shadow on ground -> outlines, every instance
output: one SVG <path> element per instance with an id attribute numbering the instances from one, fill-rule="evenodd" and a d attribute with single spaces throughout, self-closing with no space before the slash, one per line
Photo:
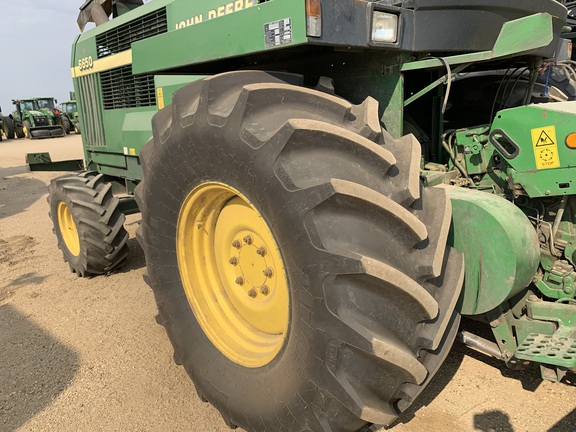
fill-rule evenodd
<path id="1" fill-rule="evenodd" d="M 562 419 L 555 424 L 555 425 L 550 428 L 548 432 L 573 432 L 576 428 L 576 409 L 575 409 L 569 413 Z"/>
<path id="2" fill-rule="evenodd" d="M 27 318 L 11 305 L 0 305 L 0 351 L 1 355 L 0 368 L 0 429 L 7 431 L 16 430 L 45 408 L 62 392 L 69 386 L 79 367 L 79 359 L 76 353 L 58 341 L 43 329 Z"/>
<path id="3" fill-rule="evenodd" d="M 479 414 L 474 415 L 474 426 L 475 430 L 485 432 L 492 432 L 496 431 L 503 432 L 514 432 L 513 426 L 510 421 L 510 417 L 505 413 L 501 411 L 493 410 L 495 411 L 489 411 Z"/>
<path id="4" fill-rule="evenodd" d="M 143 251 L 138 242 L 135 238 L 130 238 L 127 243 L 128 244 L 129 252 L 125 264 L 120 267 L 115 273 L 124 274 L 145 267 L 146 265 L 145 257 Z"/>
<path id="5" fill-rule="evenodd" d="M 36 179 L 21 177 L 20 175 L 28 172 L 25 166 L 20 167 L 0 168 L 0 219 L 6 218 L 20 213 L 29 207 L 43 195 L 47 192 L 45 183 Z M 8 197 L 8 190 L 18 190 L 18 194 L 13 196 L 9 201 Z"/>
<path id="6" fill-rule="evenodd" d="M 524 390 L 535 392 L 542 382 L 539 366 L 535 365 L 529 366 L 523 370 L 513 370 L 508 368 L 503 361 L 498 360 L 468 347 L 461 343 L 456 341 L 445 361 L 429 384 L 411 406 L 399 416 L 398 420 L 388 427 L 390 428 L 400 423 L 408 423 L 415 415 L 418 410 L 430 404 L 442 391 L 446 387 L 458 370 L 465 356 L 472 357 L 499 370 L 502 375 L 520 382 Z M 492 411 L 474 416 L 474 427 L 479 431 L 491 431 L 514 432 L 508 414 L 498 411 Z M 476 334 L 489 340 L 493 339 L 491 330 L 488 325 L 463 318 L 460 329 Z M 576 410 L 570 413 L 549 430 L 549 432 L 576 432 Z M 575 373 L 568 373 L 558 385 L 576 386 L 576 377 Z"/>

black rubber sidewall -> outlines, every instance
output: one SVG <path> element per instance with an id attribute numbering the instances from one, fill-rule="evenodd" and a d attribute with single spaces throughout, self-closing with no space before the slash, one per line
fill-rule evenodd
<path id="1" fill-rule="evenodd" d="M 239 140 L 219 135 L 220 130 L 214 129 L 215 139 L 187 137 L 184 130 L 174 131 L 180 133 L 180 150 L 187 158 L 160 156 L 159 160 L 170 161 L 161 170 L 163 182 L 147 182 L 149 197 L 159 198 L 154 205 L 155 219 L 162 220 L 154 237 L 161 240 L 158 249 L 171 252 L 161 254 L 155 273 L 163 276 L 158 282 L 160 287 L 179 278 L 174 240 L 178 213 L 185 198 L 194 188 L 206 182 L 221 182 L 233 187 L 249 199 L 266 221 L 283 252 L 291 299 L 289 335 L 281 352 L 271 363 L 261 368 L 251 369 L 235 364 L 220 353 L 205 335 L 186 301 L 181 283 L 172 291 L 164 293 L 157 300 L 166 307 L 164 312 L 178 321 L 171 332 L 176 346 L 180 348 L 186 368 L 207 399 L 214 403 L 221 412 L 228 412 L 228 407 L 217 403 L 223 399 L 217 388 L 226 389 L 229 403 L 241 404 L 251 423 L 261 418 L 262 413 L 277 414 L 278 401 L 283 401 L 291 412 L 304 412 L 313 401 L 302 402 L 306 397 L 306 390 L 313 394 L 310 374 L 315 368 L 316 350 L 319 358 L 325 358 L 326 344 L 314 344 L 316 328 L 321 327 L 318 322 L 313 323 L 314 298 L 324 298 L 323 292 L 313 293 L 311 288 L 322 289 L 321 281 L 311 281 L 307 275 L 308 263 L 315 263 L 314 267 L 321 270 L 323 255 L 312 246 L 302 223 L 303 209 L 280 183 L 273 172 L 272 149 L 253 150 Z M 232 139 L 233 143 L 223 147 L 236 149 L 233 155 L 223 152 L 211 143 Z M 200 178 L 187 185 L 181 184 L 184 172 L 190 178 Z M 262 420 L 270 427 L 279 425 L 273 417 Z M 177 184 L 179 189 L 172 188 L 169 195 L 162 191 L 168 184 Z M 169 151 L 163 145 L 160 151 Z M 250 187 L 259 184 L 267 187 Z M 282 415 L 290 416 L 288 410 Z M 281 383 L 278 377 L 284 377 Z"/>
<path id="2" fill-rule="evenodd" d="M 85 268 L 86 264 L 85 252 L 81 236 L 80 225 L 77 216 L 74 211 L 70 196 L 58 185 L 56 184 L 49 195 L 50 214 L 52 219 L 55 233 L 65 259 L 73 269 Z M 78 232 L 80 244 L 80 251 L 78 256 L 73 255 L 68 248 L 61 231 L 58 216 L 58 206 L 61 201 L 69 208 Z"/>

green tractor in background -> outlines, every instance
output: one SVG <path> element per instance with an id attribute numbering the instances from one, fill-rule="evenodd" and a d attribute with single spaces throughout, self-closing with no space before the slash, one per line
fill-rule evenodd
<path id="1" fill-rule="evenodd" d="M 80 128 L 78 111 L 77 106 L 77 102 L 73 100 L 69 101 L 63 102 L 61 104 L 61 111 L 62 125 L 67 124 L 69 129 L 64 128 L 68 134 L 72 129 L 76 134 L 80 134 Z"/>
<path id="2" fill-rule="evenodd" d="M 2 141 L 4 134 L 7 139 L 13 139 L 15 136 L 15 130 L 14 123 L 11 117 L 3 117 L 1 106 L 0 108 L 0 141 Z"/>
<path id="3" fill-rule="evenodd" d="M 61 137 L 65 135 L 65 130 L 58 122 L 58 118 L 54 111 L 54 100 L 51 98 L 33 98 L 12 101 L 16 108 L 12 113 L 11 117 L 14 123 L 17 137 L 21 139 L 25 137 L 29 139 L 55 137 Z"/>
<path id="4" fill-rule="evenodd" d="M 52 116 L 54 124 L 60 125 L 66 134 L 70 133 L 72 129 L 72 123 L 69 117 L 63 114 L 62 110 L 57 107 L 57 99 L 50 97 L 44 97 L 42 98 L 36 98 L 39 108 L 44 112 Z"/>

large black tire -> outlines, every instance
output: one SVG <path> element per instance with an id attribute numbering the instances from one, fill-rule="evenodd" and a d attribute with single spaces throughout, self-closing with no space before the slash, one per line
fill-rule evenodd
<path id="1" fill-rule="evenodd" d="M 454 309 L 463 281 L 463 256 L 446 245 L 451 215 L 450 202 L 443 189 L 422 188 L 419 179 L 420 144 L 410 135 L 396 141 L 380 128 L 377 102 L 370 98 L 358 107 L 331 95 L 300 87 L 300 77 L 247 71 L 219 75 L 188 85 L 174 95 L 174 103 L 153 117 L 153 138 L 140 153 L 145 178 L 135 191 L 143 221 L 137 235 L 146 255 L 148 283 L 153 287 L 159 311 L 159 321 L 164 325 L 174 347 L 176 361 L 184 366 L 202 398 L 215 405 L 230 426 L 238 425 L 250 431 L 355 431 L 368 424 L 389 425 L 418 395 L 442 363 L 454 340 L 459 318 Z M 288 335 L 280 353 L 264 367 L 248 368 L 231 361 L 212 344 L 202 330 L 184 292 L 178 266 L 175 237 L 180 209 L 189 193 L 205 182 L 220 182 L 238 190 L 254 204 L 270 228 L 282 254 L 290 290 L 290 321 Z"/>
<path id="2" fill-rule="evenodd" d="M 72 127 L 71 123 L 67 115 L 63 114 L 61 116 L 61 121 L 60 123 L 64 131 L 67 135 L 70 134 Z"/>
<path id="3" fill-rule="evenodd" d="M 52 180 L 48 188 L 49 192 L 48 201 L 50 209 L 50 213 L 58 243 L 58 247 L 62 250 L 65 261 L 69 263 L 70 269 L 80 277 L 88 277 L 92 275 L 108 274 L 119 267 L 124 263 L 128 253 L 127 241 L 129 236 L 124 227 L 125 215 L 119 211 L 119 199 L 112 195 L 112 184 L 105 181 L 104 176 L 93 172 L 85 172 L 78 174 L 68 174 Z M 78 232 L 79 249 L 76 254 L 63 235 L 59 209 L 62 205 L 69 209 L 73 221 L 72 228 Z"/>
<path id="4" fill-rule="evenodd" d="M 32 139 L 33 137 L 31 129 L 31 125 L 29 121 L 25 120 L 23 122 L 23 132 L 24 136 L 28 139 Z"/>
<path id="5" fill-rule="evenodd" d="M 4 117 L 4 122 L 3 126 L 4 132 L 8 140 L 9 139 L 14 139 L 15 137 L 15 126 L 13 120 L 9 117 Z"/>

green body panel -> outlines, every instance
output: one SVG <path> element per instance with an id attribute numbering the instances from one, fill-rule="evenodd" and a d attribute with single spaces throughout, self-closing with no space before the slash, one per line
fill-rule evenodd
<path id="1" fill-rule="evenodd" d="M 538 266 L 540 254 L 538 239 L 532 225 L 522 211 L 508 201 L 495 195 L 459 188 L 447 187 L 452 204 L 452 222 L 449 243 L 465 254 L 465 276 L 464 289 L 459 304 L 459 311 L 466 315 L 477 315 L 490 311 L 527 287 L 532 280 Z"/>
<path id="2" fill-rule="evenodd" d="M 133 44 L 133 73 L 139 74 L 177 68 L 184 66 L 267 50 L 264 28 L 265 24 L 291 18 L 292 34 L 292 42 L 288 45 L 293 46 L 307 42 L 306 30 L 305 1 L 275 1 L 264 3 L 213 19 L 203 22 L 199 25 L 191 25 L 176 31 L 170 24 L 168 33 Z M 181 20 L 200 14 L 206 14 L 205 10 L 214 9 L 219 5 L 234 4 L 221 0 L 212 0 L 201 2 L 174 2 L 170 10 L 171 14 Z M 162 56 L 150 56 L 151 52 L 161 52 Z M 207 40 L 211 49 L 206 49 L 207 45 Z M 253 2 L 245 0 L 248 4 Z"/>
<path id="3" fill-rule="evenodd" d="M 184 86 L 194 81 L 203 79 L 207 75 L 156 75 L 154 78 L 157 95 L 157 103 L 159 110 L 172 103 L 173 93 Z"/>
<path id="4" fill-rule="evenodd" d="M 403 65 L 401 70 L 404 72 L 412 70 L 436 67 L 445 67 L 446 64 L 451 65 L 463 64 L 489 60 L 531 51 L 532 50 L 546 45 L 552 41 L 553 37 L 553 26 L 550 17 L 547 13 L 541 13 L 507 22 L 504 24 L 492 50 L 488 51 L 457 55 L 448 57 L 443 57 L 442 60 L 436 59 L 427 59 L 415 62 L 410 62 Z"/>
<path id="5" fill-rule="evenodd" d="M 138 152 L 145 143 L 149 140 L 152 135 L 151 128 L 151 118 L 157 111 L 156 107 L 143 107 L 139 108 L 110 110 L 104 110 L 103 113 L 104 124 L 106 125 L 105 131 L 105 135 L 107 146 L 106 151 L 130 154 L 130 152 L 125 152 L 123 148 L 137 148 Z"/>
<path id="6" fill-rule="evenodd" d="M 525 106 L 506 110 L 499 112 L 492 125 L 492 131 L 501 130 L 521 149 L 515 158 L 506 158 L 506 163 L 510 166 L 509 175 L 513 183 L 520 185 L 531 198 L 548 196 L 571 195 L 576 193 L 576 183 L 574 173 L 576 165 L 576 150 L 568 148 L 565 144 L 565 140 L 568 135 L 576 131 L 576 104 L 572 102 L 560 102 Z M 532 130 L 538 137 L 542 136 L 543 141 L 535 144 Z M 550 168 L 537 167 L 538 160 L 541 164 L 548 163 L 552 164 Z M 554 136 L 548 132 L 549 128 L 554 128 Z"/>

